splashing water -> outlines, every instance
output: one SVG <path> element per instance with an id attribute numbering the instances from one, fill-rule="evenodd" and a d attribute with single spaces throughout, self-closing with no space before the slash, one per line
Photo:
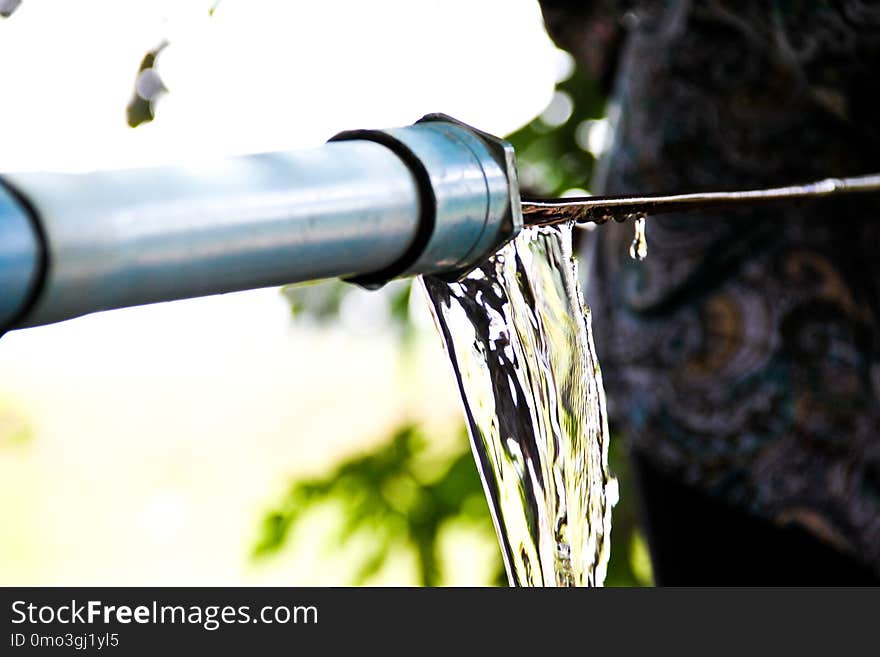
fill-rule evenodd
<path id="1" fill-rule="evenodd" d="M 543 228 L 525 228 L 518 237 L 459 282 L 449 283 L 434 277 L 423 277 L 434 316 L 458 381 L 472 444 L 494 520 L 510 583 L 522 586 L 586 586 L 603 584 L 609 557 L 611 509 L 617 498 L 617 484 L 607 470 L 608 433 L 603 386 L 591 335 L 590 312 L 583 302 L 571 249 L 572 225 L 567 224 Z"/>

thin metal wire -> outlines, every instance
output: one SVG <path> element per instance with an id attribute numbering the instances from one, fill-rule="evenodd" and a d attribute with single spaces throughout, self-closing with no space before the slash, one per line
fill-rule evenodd
<path id="1" fill-rule="evenodd" d="M 806 184 L 756 190 L 665 195 L 587 197 L 573 197 L 535 200 L 522 199 L 522 211 L 525 225 L 546 225 L 569 222 L 602 224 L 610 220 L 623 221 L 641 216 L 672 212 L 693 211 L 735 207 L 760 203 L 819 198 L 843 194 L 880 192 L 880 173 L 848 178 L 830 178 Z"/>

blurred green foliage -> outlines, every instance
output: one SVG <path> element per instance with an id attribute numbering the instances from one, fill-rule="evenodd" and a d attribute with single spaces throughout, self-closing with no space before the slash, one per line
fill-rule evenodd
<path id="1" fill-rule="evenodd" d="M 361 531 L 378 538 L 375 549 L 361 557 L 353 583 L 362 584 L 379 571 L 396 548 L 404 547 L 414 551 L 421 585 L 434 586 L 443 583 L 443 565 L 438 553 L 440 531 L 448 521 L 465 519 L 488 540 L 494 540 L 494 531 L 479 477 L 468 448 L 447 456 L 439 463 L 432 459 L 428 446 L 430 438 L 414 425 L 408 424 L 399 428 L 385 445 L 376 451 L 347 460 L 323 477 L 295 482 L 281 504 L 266 515 L 256 550 L 258 557 L 279 551 L 304 514 L 319 504 L 334 501 L 342 503 L 346 517 L 334 539 L 340 544 Z M 500 557 L 496 565 L 495 579 L 501 583 L 505 577 Z M 461 442 L 467 446 L 467 435 L 461 435 Z"/>
<path id="2" fill-rule="evenodd" d="M 127 124 L 132 128 L 155 120 L 155 104 L 159 97 L 167 91 L 155 67 L 158 57 L 168 44 L 167 40 L 161 42 L 157 47 L 147 52 L 142 59 L 139 65 L 131 98 L 126 108 Z"/>
<path id="3" fill-rule="evenodd" d="M 581 145 L 584 141 L 583 134 L 590 121 L 605 118 L 605 98 L 592 78 L 575 68 L 570 77 L 558 84 L 555 98 L 552 104 L 558 107 L 555 116 L 538 117 L 522 128 L 506 137 L 516 150 L 518 167 L 523 196 L 552 197 L 561 195 L 570 189 L 587 189 L 593 172 L 595 161 L 594 155 Z"/>
<path id="4" fill-rule="evenodd" d="M 417 425 L 405 424 L 381 447 L 367 454 L 356 456 L 339 464 L 324 476 L 294 482 L 282 500 L 265 515 L 255 549 L 256 557 L 261 558 L 280 552 L 305 515 L 322 504 L 340 502 L 346 517 L 328 544 L 340 545 L 362 532 L 378 538 L 373 549 L 361 556 L 352 584 L 358 585 L 368 582 L 386 563 L 390 555 L 402 548 L 414 551 L 421 585 L 433 586 L 445 583 L 443 564 L 438 554 L 440 534 L 447 522 L 464 519 L 475 533 L 494 543 L 496 536 L 480 481 L 463 427 L 460 437 L 461 449 L 445 455 L 439 463 L 428 447 L 430 439 Z M 621 484 L 621 501 L 613 512 L 612 553 L 606 582 L 608 586 L 648 585 L 652 582 L 649 557 L 638 527 L 633 497 L 627 489 L 627 471 L 619 441 L 612 440 L 611 462 Z M 499 549 L 490 579 L 501 586 L 507 583 Z"/>
<path id="5" fill-rule="evenodd" d="M 435 585 L 444 583 L 443 565 L 438 555 L 439 536 L 447 522 L 465 517 L 488 542 L 497 540 L 462 421 L 460 447 L 432 469 L 424 466 L 431 461 L 430 437 L 414 424 L 401 425 L 379 449 L 343 462 L 325 476 L 294 482 L 285 496 L 265 515 L 255 551 L 259 559 L 279 553 L 304 516 L 323 503 L 342 503 L 346 517 L 337 535 L 340 543 L 363 531 L 379 535 L 376 549 L 362 556 L 353 584 L 365 583 L 378 572 L 395 549 L 410 549 L 415 555 L 422 585 Z M 592 79 L 576 69 L 557 88 L 554 108 L 506 138 L 515 146 L 524 196 L 558 196 L 570 189 L 585 189 L 593 172 L 595 157 L 585 146 L 584 132 L 591 122 L 604 117 L 605 99 Z M 627 461 L 621 441 L 612 440 L 609 459 L 620 486 L 620 501 L 613 513 L 612 550 L 606 586 L 648 585 L 652 583 L 649 557 L 639 527 Z M 334 322 L 349 295 L 363 293 L 350 284 L 334 281 L 283 289 L 295 316 L 310 322 Z M 402 336 L 402 354 L 415 331 L 409 317 L 411 281 L 396 281 L 382 290 L 392 327 Z M 492 578 L 497 584 L 506 582 L 499 548 Z"/>
<path id="6" fill-rule="evenodd" d="M 378 291 L 368 291 L 338 279 L 284 286 L 281 291 L 288 301 L 293 316 L 310 324 L 319 325 L 337 322 L 343 307 L 354 295 L 369 295 L 371 304 L 384 304 L 392 330 L 398 334 L 403 346 L 408 346 L 415 335 L 415 330 L 409 316 L 410 298 L 412 286 L 410 280 L 399 280 L 391 281 Z"/>
<path id="7" fill-rule="evenodd" d="M 17 410 L 13 404 L 0 398 L 0 448 L 7 447 L 20 446 L 26 444 L 32 440 L 33 436 L 33 431 L 31 426 L 27 419 L 21 412 Z"/>

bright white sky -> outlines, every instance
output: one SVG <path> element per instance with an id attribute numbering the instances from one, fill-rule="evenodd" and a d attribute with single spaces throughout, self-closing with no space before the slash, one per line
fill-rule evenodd
<path id="1" fill-rule="evenodd" d="M 260 513 L 285 489 L 292 473 L 320 469 L 339 455 L 380 437 L 404 416 L 456 418 L 459 403 L 437 339 L 419 370 L 400 374 L 393 336 L 355 336 L 291 328 L 288 309 L 277 290 L 265 290 L 102 313 L 47 327 L 11 333 L 0 340 L 0 510 L 4 539 L 0 544 L 0 584 L 107 584 L 346 583 L 344 571 L 319 566 L 320 544 L 282 573 L 250 570 L 246 559 Z M 212 19 L 207 12 L 212 2 L 192 0 L 27 0 L 0 27 L 0 170 L 80 170 L 208 158 L 218 155 L 313 146 L 342 129 L 406 125 L 428 112 L 445 112 L 497 135 L 510 132 L 544 110 L 558 74 L 569 66 L 568 58 L 548 41 L 535 0 L 396 0 L 296 2 L 261 0 L 223 0 Z M 167 37 L 171 44 L 161 56 L 160 70 L 170 92 L 159 102 L 156 122 L 131 130 L 124 117 L 141 57 Z M 3 432 L 29 426 L 35 439 L 24 447 L 5 446 Z M 361 309 L 382 300 L 364 293 Z M 406 574 L 387 580 L 406 584 Z M 461 563 L 475 563 L 473 551 Z"/>
<path id="2" fill-rule="evenodd" d="M 212 18 L 207 11 L 213 2 L 198 0 L 26 0 L 11 19 L 0 22 L 0 87 L 3 97 L 0 119 L 0 170 L 43 169 L 79 170 L 318 144 L 340 129 L 407 125 L 425 113 L 443 111 L 498 135 L 510 132 L 540 113 L 550 100 L 557 71 L 567 58 L 552 45 L 542 28 L 539 8 L 534 0 L 410 0 L 287 2 L 280 0 L 222 0 Z M 171 92 L 161 102 L 158 121 L 131 131 L 126 125 L 124 112 L 142 55 L 166 38 L 171 42 L 159 60 L 160 72 Z"/>

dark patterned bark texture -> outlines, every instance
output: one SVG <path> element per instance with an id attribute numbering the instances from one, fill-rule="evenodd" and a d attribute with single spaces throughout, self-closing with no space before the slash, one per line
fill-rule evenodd
<path id="1" fill-rule="evenodd" d="M 631 225 L 606 225 L 591 234 L 585 249 L 589 274 L 586 296 L 595 313 L 596 344 L 605 377 L 611 414 L 632 446 L 663 470 L 729 503 L 782 524 L 794 523 L 880 571 L 880 199 L 866 196 L 852 200 L 789 205 L 760 210 L 661 216 L 648 219 L 649 258 L 641 263 L 628 259 Z M 880 171 L 880 3 L 852 1 L 672 1 L 660 2 L 598 2 L 566 23 L 562 4 L 544 1 L 550 35 L 592 69 L 615 61 L 613 116 L 614 140 L 593 193 L 655 193 L 753 188 Z M 584 34 L 619 34 L 620 56 L 600 56 L 577 42 L 576 24 Z"/>

